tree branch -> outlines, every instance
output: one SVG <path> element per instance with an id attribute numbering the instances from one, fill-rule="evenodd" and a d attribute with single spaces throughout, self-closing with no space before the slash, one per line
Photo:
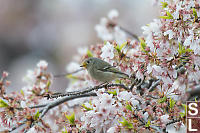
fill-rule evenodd
<path id="1" fill-rule="evenodd" d="M 165 129 L 164 127 L 163 132 L 166 132 L 166 127 L 171 124 L 182 121 L 179 119 L 175 120 L 171 120 L 173 121 L 167 123 Z"/>
<path id="2" fill-rule="evenodd" d="M 173 120 L 170 122 L 165 125 L 167 126 L 174 123 L 182 121 L 178 119 L 179 120 Z"/>
<path id="3" fill-rule="evenodd" d="M 74 74 L 79 72 L 85 69 L 82 68 L 80 69 L 79 69 L 73 72 L 62 74 L 58 75 L 54 75 L 55 78 L 64 77 L 67 75 Z"/>
<path id="4" fill-rule="evenodd" d="M 158 80 L 152 84 L 153 85 L 149 88 L 149 92 L 153 91 L 160 83 L 161 79 Z"/>
<path id="5" fill-rule="evenodd" d="M 52 102 L 46 105 L 44 109 L 43 109 L 41 114 L 40 117 L 41 119 L 48 111 L 49 110 L 52 108 L 54 108 L 54 107 L 59 105 L 67 101 L 72 100 L 78 98 L 88 97 L 93 96 L 97 96 L 97 94 L 95 93 L 90 93 L 86 94 L 78 95 L 68 97 L 64 97 L 55 101 Z"/>
<path id="6" fill-rule="evenodd" d="M 40 118 L 44 117 L 45 114 L 51 109 L 67 101 L 68 101 L 78 98 L 88 97 L 93 96 L 97 96 L 97 94 L 95 93 L 87 93 L 89 94 L 75 95 L 77 96 L 64 97 L 60 99 L 56 99 L 58 100 L 52 102 L 48 104 L 39 105 L 35 106 L 32 106 L 32 108 L 35 108 L 44 107 L 43 109 L 39 111 L 41 113 Z M 16 126 L 11 129 L 10 132 L 14 131 L 14 130 L 23 125 L 28 121 L 26 120 L 25 120 L 18 126 Z M 33 123 L 30 128 L 35 125 Z"/>
<path id="7" fill-rule="evenodd" d="M 89 87 L 85 89 L 82 91 L 78 91 L 68 92 L 64 94 L 52 95 L 48 94 L 48 95 L 44 97 L 47 97 L 47 99 L 55 98 L 67 96 L 74 95 L 79 95 L 88 93 L 94 90 L 97 90 L 103 88 L 115 87 L 119 87 L 123 88 L 127 90 L 129 90 L 131 89 L 127 87 L 123 84 L 109 84 L 105 83 L 107 84 L 102 84 L 97 86 L 91 87 Z"/>
<path id="8" fill-rule="evenodd" d="M 139 39 L 137 35 L 135 34 L 134 34 L 128 30 L 124 28 L 121 26 L 119 26 L 121 30 L 122 30 L 134 38 L 138 41 L 139 41 Z"/>

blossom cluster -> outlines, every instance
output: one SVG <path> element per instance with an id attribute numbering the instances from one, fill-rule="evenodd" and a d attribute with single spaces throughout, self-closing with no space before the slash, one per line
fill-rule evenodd
<path id="1" fill-rule="evenodd" d="M 79 55 L 75 57 L 73 62 L 69 63 L 66 68 L 68 73 L 66 77 L 71 81 L 66 88 L 66 94 L 63 98 L 69 98 L 68 102 L 62 103 L 57 99 L 45 100 L 45 96 L 55 95 L 49 89 L 52 82 L 52 74 L 47 72 L 48 63 L 45 61 L 40 61 L 35 70 L 29 70 L 24 79 L 26 86 L 21 89 L 21 92 L 15 92 L 9 95 L 4 92 L 9 82 L 4 79 L 9 75 L 4 72 L 0 82 L 1 97 L 0 102 L 1 111 L 0 116 L 2 124 L 0 126 L 8 130 L 12 130 L 24 122 L 26 125 L 23 131 L 29 130 L 29 132 L 44 132 L 51 131 L 55 132 L 59 131 L 66 132 L 106 132 L 110 133 L 117 132 L 182 132 L 186 131 L 186 125 L 185 121 L 186 113 L 186 107 L 185 102 L 190 98 L 189 91 L 194 90 L 200 81 L 200 12 L 200 4 L 198 0 L 188 0 L 184 1 L 180 0 L 158 0 L 162 7 L 160 17 L 149 24 L 142 27 L 143 33 L 139 40 L 135 40 L 129 36 L 130 34 L 119 25 L 116 20 L 119 14 L 116 10 L 111 10 L 106 18 L 101 18 L 100 23 L 95 28 L 97 34 L 104 42 L 88 48 L 82 48 L 78 49 Z M 107 62 L 129 76 L 129 79 L 118 79 L 114 80 L 102 88 L 98 88 L 102 83 L 92 79 L 88 72 L 80 67 L 81 62 L 89 57 L 97 57 Z M 94 97 L 85 97 L 79 98 L 83 91 L 95 86 L 96 90 L 91 90 L 88 94 L 92 93 Z M 52 107 L 43 119 L 42 117 L 47 111 L 44 110 L 51 106 Z M 38 103 L 43 109 L 36 111 Z M 54 109 L 52 103 L 59 103 Z M 57 126 L 48 126 L 53 124 Z"/>
<path id="2" fill-rule="evenodd" d="M 0 114 L 1 118 L 1 123 L 0 127 L 7 130 L 12 130 L 14 126 L 15 127 L 19 126 L 22 124 L 27 123 L 23 130 L 24 131 L 28 130 L 33 121 L 38 119 L 39 112 L 34 108 L 30 108 L 32 107 L 39 104 L 43 104 L 48 101 L 44 100 L 44 97 L 47 93 L 52 82 L 52 78 L 51 74 L 46 72 L 48 65 L 47 61 L 41 60 L 40 63 L 39 61 L 35 70 L 29 70 L 28 69 L 27 74 L 23 79 L 23 81 L 27 84 L 19 91 L 21 92 L 13 92 L 10 94 L 6 94 L 6 92 L 2 93 L 1 96 L 2 97 L 0 105 L 1 105 L 1 110 Z M 36 131 L 48 131 L 43 127 L 47 128 L 49 127 L 42 119 L 41 121 L 43 124 L 35 126 L 34 129 Z M 2 87 L 4 87 L 4 81 L 2 78 Z M 3 72 L 3 77 L 7 77 L 5 75 Z"/>
<path id="3" fill-rule="evenodd" d="M 97 32 L 98 38 L 99 36 L 102 40 L 107 41 L 115 40 L 118 44 L 122 44 L 125 40 L 126 42 L 127 37 L 126 33 L 121 29 L 119 25 L 117 25 L 116 20 L 117 19 L 119 14 L 117 10 L 115 9 L 111 10 L 108 14 L 107 19 L 106 17 L 102 18 L 101 17 L 100 24 L 96 25 L 95 28 L 95 29 Z"/>
<path id="4" fill-rule="evenodd" d="M 101 52 L 90 49 L 93 52 L 94 56 L 102 59 L 117 67 L 122 71 L 138 79 L 146 81 L 152 79 L 156 80 L 160 82 L 153 91 L 146 87 L 145 88 L 141 88 L 144 94 L 138 94 L 137 86 L 133 88 L 132 93 L 136 96 L 140 96 L 142 102 L 138 107 L 138 109 L 143 108 L 142 110 L 147 112 L 148 116 L 142 121 L 152 129 L 154 124 L 161 127 L 161 131 L 166 130 L 170 131 L 175 130 L 170 126 L 167 127 L 167 123 L 171 121 L 180 120 L 173 123 L 177 130 L 185 131 L 184 120 L 185 115 L 184 110 L 185 107 L 183 103 L 187 100 L 186 93 L 187 91 L 192 89 L 199 84 L 200 78 L 200 70 L 199 72 L 200 64 L 199 49 L 200 44 L 199 40 L 199 15 L 200 13 L 198 1 L 162 1 L 161 17 L 155 20 L 146 26 L 142 27 L 144 36 L 140 38 L 140 42 L 134 41 L 130 41 L 127 37 L 126 40 L 118 41 L 113 37 L 115 33 L 110 32 L 109 22 L 110 18 L 106 19 L 104 17 L 96 28 L 100 38 L 108 41 L 100 47 Z M 105 131 L 108 123 L 96 120 L 98 110 L 92 109 L 94 110 L 86 111 L 83 122 L 88 124 L 90 129 L 92 127 L 97 131 Z M 140 127 L 134 128 L 124 124 L 124 125 L 118 121 L 115 131 L 120 130 L 120 126 L 124 126 L 130 130 L 139 131 Z M 118 120 L 125 118 L 128 122 L 128 113 L 122 113 L 121 117 Z M 93 119 L 100 122 L 97 128 L 93 122 Z M 124 81 L 126 85 L 130 85 L 130 81 Z M 166 108 L 169 108 L 169 113 L 165 113 Z M 138 110 L 136 114 L 140 117 L 140 111 Z M 101 104 L 98 104 L 98 108 L 100 108 Z M 105 126 L 101 126 L 103 122 Z M 169 103 L 171 106 L 167 107 Z M 151 103 L 151 105 L 147 104 Z M 105 30 L 98 30 L 103 29 Z"/>

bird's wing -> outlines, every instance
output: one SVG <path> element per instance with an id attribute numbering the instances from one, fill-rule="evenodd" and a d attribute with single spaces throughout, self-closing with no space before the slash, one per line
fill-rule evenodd
<path id="1" fill-rule="evenodd" d="M 113 66 L 107 66 L 105 67 L 97 70 L 104 72 L 112 72 L 118 74 L 120 74 L 128 76 L 128 75 L 120 71 L 116 68 Z"/>

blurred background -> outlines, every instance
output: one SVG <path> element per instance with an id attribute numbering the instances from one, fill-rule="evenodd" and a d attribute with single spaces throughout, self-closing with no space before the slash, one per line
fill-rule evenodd
<path id="1" fill-rule="evenodd" d="M 94 45 L 103 42 L 98 38 L 93 26 L 99 23 L 101 17 L 105 17 L 111 9 L 117 9 L 119 12 L 119 17 L 118 21 L 120 25 L 135 34 L 140 35 L 142 34 L 141 26 L 146 25 L 159 16 L 158 7 L 153 5 L 151 0 L 16 0 L 0 0 L 0 73 L 4 70 L 10 73 L 9 79 L 12 83 L 7 92 L 15 91 L 15 89 L 19 89 L 25 84 L 21 81 L 28 69 L 33 69 L 38 61 L 42 59 L 46 60 L 49 64 L 48 70 L 55 74 L 61 74 L 66 72 L 66 65 L 71 61 L 73 56 L 77 54 L 77 48 L 90 45 Z M 54 81 L 53 87 L 58 91 L 67 87 L 68 80 L 64 78 L 59 78 Z"/>

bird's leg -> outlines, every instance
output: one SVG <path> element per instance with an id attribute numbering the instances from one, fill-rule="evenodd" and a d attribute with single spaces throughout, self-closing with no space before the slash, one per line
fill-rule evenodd
<path id="1" fill-rule="evenodd" d="M 107 89 L 109 84 L 108 82 L 105 82 L 105 89 Z"/>
<path id="2" fill-rule="evenodd" d="M 104 82 L 99 85 L 100 86 L 104 86 L 106 90 L 108 87 L 109 82 L 108 84 L 108 82 Z"/>

